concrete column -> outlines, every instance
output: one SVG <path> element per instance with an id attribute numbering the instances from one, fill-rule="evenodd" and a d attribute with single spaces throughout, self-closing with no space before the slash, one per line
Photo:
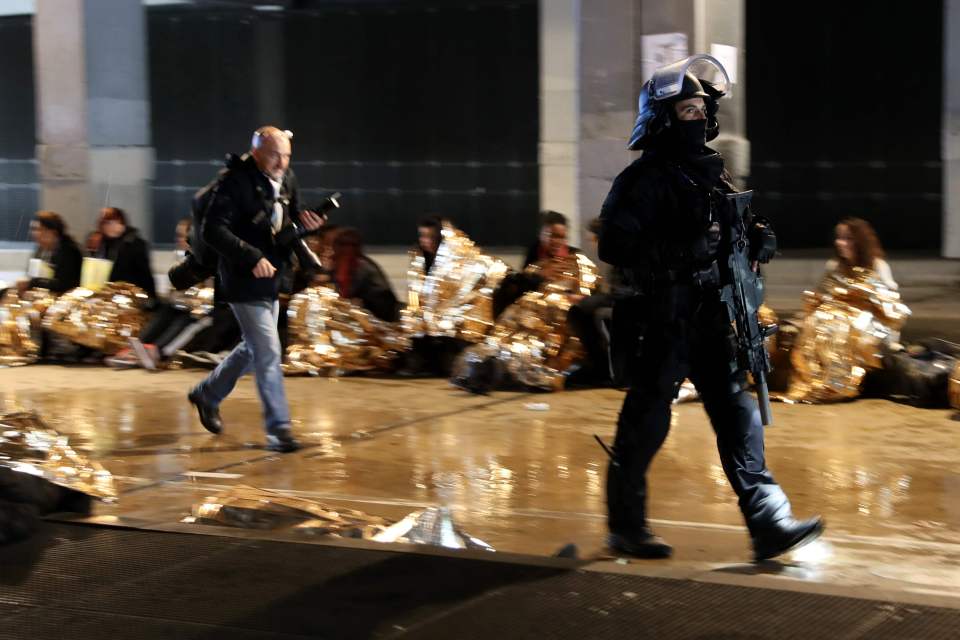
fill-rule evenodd
<path id="1" fill-rule="evenodd" d="M 151 233 L 152 207 L 150 185 L 153 175 L 154 153 L 150 143 L 146 17 L 141 3 L 124 0 L 37 0 L 33 25 L 37 121 L 37 154 L 41 184 L 41 206 L 63 214 L 77 238 L 93 227 L 98 208 L 106 205 L 120 207 L 129 213 L 132 223 L 148 237 Z"/>
<path id="2" fill-rule="evenodd" d="M 626 148 L 636 115 L 637 96 L 636 39 L 636 0 L 582 0 L 580 28 L 580 87 L 579 202 L 579 223 L 583 249 L 593 255 L 595 249 L 587 240 L 590 236 L 587 227 L 592 219 L 598 216 L 613 179 L 633 160 L 634 154 Z"/>
<path id="3" fill-rule="evenodd" d="M 540 208 L 559 211 L 570 218 L 569 242 L 578 246 L 580 223 L 578 177 L 579 146 L 580 85 L 579 78 L 580 0 L 540 0 L 540 137 L 539 152 L 540 178 Z"/>
<path id="4" fill-rule="evenodd" d="M 749 143 L 745 136 L 745 109 L 743 47 L 744 37 L 744 0 L 540 0 L 541 55 L 541 115 L 540 168 L 541 208 L 563 212 L 571 218 L 570 243 L 577 243 L 585 249 L 586 225 L 597 215 L 613 179 L 636 155 L 625 149 L 636 114 L 638 91 L 653 67 L 696 53 L 710 53 L 721 59 L 736 82 L 731 97 L 723 101 L 720 114 L 721 136 L 711 144 L 727 158 L 727 166 L 735 178 L 744 179 L 749 173 Z M 664 50 L 665 41 L 674 45 Z"/>
<path id="5" fill-rule="evenodd" d="M 960 40 L 960 0 L 944 0 L 944 13 L 943 93 L 944 97 L 942 133 L 943 191 L 943 229 L 942 256 L 950 258 L 960 258 Z"/>

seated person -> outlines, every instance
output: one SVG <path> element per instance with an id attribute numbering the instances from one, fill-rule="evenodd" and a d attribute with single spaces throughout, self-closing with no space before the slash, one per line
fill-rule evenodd
<path id="1" fill-rule="evenodd" d="M 57 296 L 79 285 L 82 259 L 81 251 L 74 240 L 67 234 L 65 224 L 59 215 L 51 211 L 39 211 L 30 223 L 31 235 L 36 247 L 28 269 L 28 277 L 19 280 L 14 288 L 7 290 L 0 301 L 0 363 L 7 365 L 19 365 L 33 363 L 46 353 L 48 341 L 42 326 L 42 318 L 48 307 Z"/>
<path id="2" fill-rule="evenodd" d="M 336 375 L 351 372 L 391 369 L 397 356 L 410 346 L 396 321 L 399 317 L 399 304 L 383 271 L 373 260 L 364 254 L 360 234 L 356 229 L 340 227 L 325 233 L 321 239 L 320 260 L 325 271 L 315 279 L 328 281 L 320 286 L 310 286 L 291 298 L 288 315 L 290 340 L 285 371 L 292 373 L 323 373 Z"/>
<path id="3" fill-rule="evenodd" d="M 485 393 L 503 383 L 544 391 L 562 390 L 569 376 L 581 366 L 585 354 L 569 320 L 572 307 L 590 296 L 598 281 L 595 264 L 582 253 L 550 251 L 544 260 L 528 265 L 522 274 L 540 283 L 538 289 L 525 292 L 498 316 L 492 332 L 482 343 L 469 347 L 457 360 L 451 382 L 473 393 Z M 581 315 L 589 315 L 589 309 Z"/>
<path id="4" fill-rule="evenodd" d="M 158 302 L 152 315 L 137 340 L 143 344 L 144 350 L 139 357 L 134 349 L 123 349 L 107 362 L 113 366 L 124 367 L 143 365 L 152 368 L 168 361 L 178 353 L 206 352 L 215 353 L 230 349 L 238 342 L 239 329 L 233 316 L 226 305 L 215 304 L 213 298 L 214 277 L 182 291 L 172 290 L 167 300 Z M 181 261 L 188 251 L 192 228 L 192 218 L 184 218 L 177 223 L 175 235 L 175 257 Z M 142 361 L 142 353 L 146 353 L 146 361 Z"/>
<path id="5" fill-rule="evenodd" d="M 139 234 L 137 229 L 128 225 L 127 216 L 123 210 L 113 207 L 107 207 L 101 210 L 96 230 L 88 238 L 88 252 L 91 257 L 108 260 L 113 263 L 108 282 L 125 282 L 139 287 L 151 301 L 157 299 L 154 279 L 150 264 L 150 246 Z"/>
<path id="6" fill-rule="evenodd" d="M 828 402 L 853 398 L 859 396 L 865 373 L 882 367 L 882 353 L 898 348 L 899 331 L 911 311 L 900 301 L 889 265 L 884 261 L 882 248 L 874 230 L 868 222 L 859 218 L 845 218 L 835 228 L 835 258 L 827 262 L 827 269 L 816 291 L 805 293 L 805 316 L 801 322 L 789 355 L 791 366 L 787 399 L 801 402 Z M 785 336 L 778 336 L 777 343 L 782 348 Z"/>
<path id="7" fill-rule="evenodd" d="M 355 305 L 365 308 L 378 318 L 390 322 L 396 322 L 399 318 L 399 303 L 385 274 L 379 265 L 363 252 L 362 239 L 359 230 L 347 227 L 338 229 L 333 235 L 328 249 L 331 281 L 340 297 L 351 300 Z"/>
<path id="8" fill-rule="evenodd" d="M 423 375 L 448 376 L 456 357 L 467 345 L 481 341 L 493 327 L 493 296 L 508 269 L 502 261 L 483 254 L 466 235 L 448 222 L 436 217 L 423 219 L 418 225 L 418 246 L 411 253 L 411 261 L 408 270 L 407 306 L 401 313 L 401 320 L 414 348 L 406 356 L 401 375 Z"/>
<path id="9" fill-rule="evenodd" d="M 558 270 L 568 256 L 581 252 L 577 248 L 567 245 L 568 227 L 567 219 L 563 214 L 553 211 L 546 211 L 541 216 L 541 230 L 537 241 L 529 247 L 523 265 L 522 272 L 508 274 L 494 295 L 494 314 L 496 318 L 503 310 L 526 292 L 538 290 L 546 281 L 554 279 L 559 275 Z M 531 265 L 536 265 L 538 269 L 531 269 Z"/>
<path id="10" fill-rule="evenodd" d="M 442 221 L 440 217 L 436 216 L 430 216 L 421 220 L 418 225 L 418 245 L 417 249 L 424 260 L 424 273 L 429 274 L 433 266 L 442 238 L 441 234 L 442 230 Z"/>
<path id="11" fill-rule="evenodd" d="M 31 289 L 44 288 L 56 294 L 61 294 L 80 285 L 82 254 L 78 245 L 67 232 L 65 223 L 57 213 L 50 211 L 38 211 L 30 225 L 31 236 L 36 246 L 32 259 L 39 260 L 45 273 L 41 275 L 34 274 L 29 278 L 19 281 L 17 287 L 22 292 Z"/>

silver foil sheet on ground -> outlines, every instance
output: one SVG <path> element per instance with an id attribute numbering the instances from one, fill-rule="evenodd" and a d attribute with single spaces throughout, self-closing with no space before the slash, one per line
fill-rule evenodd
<path id="1" fill-rule="evenodd" d="M 91 461 L 70 447 L 68 438 L 49 428 L 37 414 L 32 412 L 17 412 L 0 416 L 0 465 L 18 471 L 41 477 L 54 484 L 74 490 L 107 502 L 115 502 L 117 495 L 113 475 L 98 463 Z"/>
<path id="2" fill-rule="evenodd" d="M 396 522 L 354 510 L 329 507 L 313 500 L 249 486 L 237 486 L 193 505 L 190 515 L 182 521 L 187 523 L 290 532 L 305 535 L 325 535 L 382 542 L 395 542 L 436 546 L 454 549 L 480 549 L 494 551 L 489 545 L 462 532 L 454 523 L 449 509 L 445 507 L 433 507 L 412 513 Z"/>

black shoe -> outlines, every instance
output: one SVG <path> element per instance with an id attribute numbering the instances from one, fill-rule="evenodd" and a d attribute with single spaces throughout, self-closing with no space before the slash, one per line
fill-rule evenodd
<path id="1" fill-rule="evenodd" d="M 290 453 L 299 450 L 301 447 L 300 443 L 294 438 L 288 429 L 279 431 L 267 435 L 267 442 L 266 449 L 272 451 L 283 453 Z"/>
<path id="2" fill-rule="evenodd" d="M 205 429 L 214 434 L 220 434 L 223 430 L 223 424 L 218 407 L 209 404 L 203 401 L 195 391 L 191 391 L 188 395 L 188 400 L 196 407 L 202 425 Z"/>
<path id="3" fill-rule="evenodd" d="M 607 540 L 607 545 L 611 550 L 639 558 L 648 559 L 659 559 L 672 557 L 673 548 L 661 538 L 652 533 L 649 529 L 644 529 L 636 533 L 631 534 L 609 533 Z"/>
<path id="4" fill-rule="evenodd" d="M 786 522 L 770 529 L 761 530 L 752 538 L 754 550 L 755 561 L 760 562 L 799 548 L 811 542 L 821 535 L 825 527 L 824 521 L 818 516 L 810 519 L 801 521 L 791 519 Z"/>

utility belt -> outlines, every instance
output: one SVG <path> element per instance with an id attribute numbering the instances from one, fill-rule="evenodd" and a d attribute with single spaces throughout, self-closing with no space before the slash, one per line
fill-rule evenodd
<path id="1" fill-rule="evenodd" d="M 625 270 L 625 283 L 637 294 L 648 296 L 652 296 L 677 286 L 685 286 L 705 291 L 715 291 L 720 289 L 720 274 L 718 264 L 715 260 L 701 268 L 687 266 L 682 268 L 652 269 L 631 269 Z"/>

